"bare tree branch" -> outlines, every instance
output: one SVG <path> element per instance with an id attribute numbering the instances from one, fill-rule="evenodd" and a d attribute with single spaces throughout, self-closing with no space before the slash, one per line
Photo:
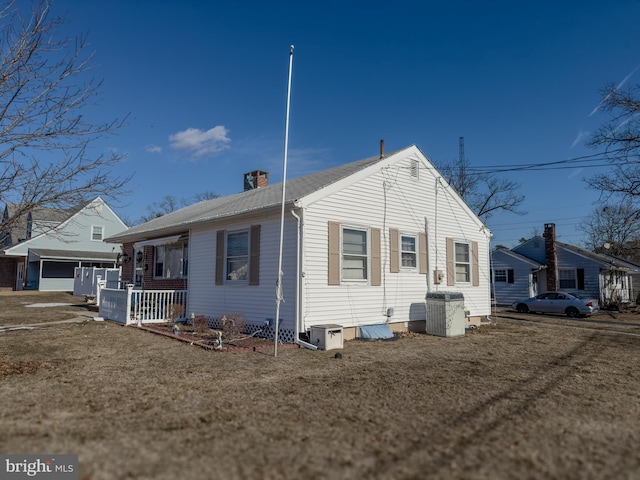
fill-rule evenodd
<path id="1" fill-rule="evenodd" d="M 518 183 L 487 174 L 479 174 L 471 171 L 469 161 L 457 159 L 451 163 L 438 165 L 439 171 L 447 181 L 465 201 L 481 220 L 485 222 L 498 211 L 508 211 L 521 216 L 526 213 L 518 209 L 526 197 L 517 193 L 520 187 Z"/>
<path id="2" fill-rule="evenodd" d="M 126 119 L 95 123 L 84 113 L 97 102 L 101 84 L 88 76 L 93 65 L 86 34 L 77 38 L 58 37 L 58 30 L 64 19 L 53 15 L 51 2 L 47 0 L 36 0 L 27 11 L 25 5 L 17 2 L 9 2 L 0 8 L 0 202 L 18 205 L 14 217 L 3 222 L 0 231 L 9 231 L 18 217 L 37 207 L 69 209 L 98 196 L 108 199 L 117 199 L 123 195 L 130 176 L 113 175 L 114 167 L 126 156 L 112 152 L 93 155 L 89 147 L 97 140 L 113 134 L 125 125 Z"/>

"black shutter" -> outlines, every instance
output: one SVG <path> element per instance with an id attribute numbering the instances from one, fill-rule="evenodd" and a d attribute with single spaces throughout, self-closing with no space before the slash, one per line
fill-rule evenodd
<path id="1" fill-rule="evenodd" d="M 577 268 L 577 283 L 578 281 L 577 289 L 580 290 L 584 290 L 585 288 L 585 277 L 584 270 L 583 268 L 579 268 L 578 270 Z"/>
<path id="2" fill-rule="evenodd" d="M 514 270 L 512 269 L 508 269 L 507 272 L 508 277 L 507 282 L 513 284 L 514 282 Z"/>

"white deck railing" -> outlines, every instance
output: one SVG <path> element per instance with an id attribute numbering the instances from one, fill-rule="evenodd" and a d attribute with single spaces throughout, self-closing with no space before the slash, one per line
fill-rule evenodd
<path id="1" fill-rule="evenodd" d="M 127 285 L 125 289 L 106 288 L 101 280 L 96 301 L 99 306 L 99 317 L 115 321 L 126 325 L 130 324 L 157 323 L 185 318 L 187 309 L 186 310 L 187 290 L 134 290 L 131 284 Z"/>

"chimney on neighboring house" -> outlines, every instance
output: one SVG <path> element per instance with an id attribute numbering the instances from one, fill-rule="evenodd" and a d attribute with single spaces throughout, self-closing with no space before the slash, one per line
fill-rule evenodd
<path id="1" fill-rule="evenodd" d="M 244 174 L 244 191 L 251 190 L 268 186 L 268 179 L 269 173 L 263 171 L 257 170 Z"/>
<path id="2" fill-rule="evenodd" d="M 380 159 L 384 158 L 384 139 L 380 140 Z"/>
<path id="3" fill-rule="evenodd" d="M 547 291 L 554 291 L 558 290 L 558 280 L 557 259 L 556 240 L 555 223 L 544 224 L 544 232 L 543 236 L 545 240 L 545 247 L 546 267 Z"/>

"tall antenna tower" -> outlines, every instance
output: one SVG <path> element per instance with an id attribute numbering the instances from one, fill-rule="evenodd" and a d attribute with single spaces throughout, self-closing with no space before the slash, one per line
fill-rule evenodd
<path id="1" fill-rule="evenodd" d="M 461 165 L 464 165 L 465 161 L 464 146 L 464 137 L 459 137 L 459 160 Z"/>

